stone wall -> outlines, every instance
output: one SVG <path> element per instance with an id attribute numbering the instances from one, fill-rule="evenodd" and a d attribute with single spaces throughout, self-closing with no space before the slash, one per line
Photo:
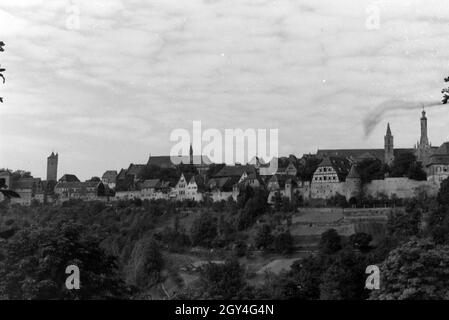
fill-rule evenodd
<path id="1" fill-rule="evenodd" d="M 363 192 L 365 196 L 371 196 L 375 198 L 385 195 L 390 198 L 394 196 L 404 199 L 411 198 L 416 196 L 421 193 L 425 193 L 429 196 L 435 196 L 438 192 L 439 188 L 437 184 L 429 181 L 419 181 L 413 180 L 406 178 L 386 178 L 383 180 L 374 180 L 367 184 L 363 185 Z"/>

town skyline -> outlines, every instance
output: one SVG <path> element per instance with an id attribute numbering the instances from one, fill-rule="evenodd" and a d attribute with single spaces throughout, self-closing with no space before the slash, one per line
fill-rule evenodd
<path id="1" fill-rule="evenodd" d="M 149 154 L 158 155 L 170 154 L 170 133 L 177 128 L 189 128 L 192 121 L 201 120 L 208 129 L 244 128 L 279 129 L 279 155 L 314 153 L 319 148 L 362 148 L 381 147 L 386 124 L 390 122 L 397 146 L 412 147 L 419 136 L 418 109 L 389 110 L 369 136 L 365 136 L 364 119 L 380 105 L 388 100 L 439 101 L 443 78 L 447 76 L 446 56 L 449 40 L 441 36 L 441 25 L 447 16 L 449 8 L 436 1 L 424 4 L 414 0 L 408 4 L 363 1 L 347 0 L 337 9 L 328 1 L 304 2 L 273 1 L 260 5 L 252 1 L 234 1 L 232 5 L 217 1 L 196 1 L 180 4 L 175 1 L 127 3 L 119 0 L 72 3 L 30 0 L 20 2 L 4 0 L 0 12 L 0 27 L 7 48 L 1 57 L 1 65 L 7 67 L 8 80 L 2 88 L 3 103 L 0 109 L 0 167 L 29 170 L 36 176 L 45 177 L 46 157 L 53 151 L 60 153 L 60 172 L 75 172 L 82 180 L 100 174 L 103 169 L 119 169 L 133 163 L 146 163 Z M 428 108 L 430 141 L 438 146 L 449 138 L 445 129 L 449 124 L 446 106 Z"/>

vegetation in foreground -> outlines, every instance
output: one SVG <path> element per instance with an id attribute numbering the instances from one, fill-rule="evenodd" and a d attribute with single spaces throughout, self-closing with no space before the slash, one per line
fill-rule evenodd
<path id="1" fill-rule="evenodd" d="M 266 273 L 261 281 L 255 281 L 254 271 L 249 269 L 245 263 L 257 254 L 266 255 L 275 254 L 288 256 L 294 249 L 292 237 L 285 226 L 291 216 L 291 208 L 270 208 L 265 204 L 266 194 L 261 190 L 243 193 L 236 203 L 232 201 L 217 203 L 204 202 L 199 205 L 191 202 L 174 203 L 163 201 L 122 201 L 110 206 L 100 202 L 85 202 L 71 201 L 58 206 L 33 206 L 28 208 L 1 204 L 0 213 L 0 299 L 144 299 L 158 297 L 154 291 L 169 278 L 174 279 L 180 289 L 169 298 L 201 299 L 449 299 L 446 271 L 449 263 L 449 180 L 445 180 L 436 199 L 419 198 L 408 202 L 405 213 L 390 216 L 384 236 L 374 243 L 370 235 L 359 232 L 346 239 L 332 229 L 322 234 L 318 253 L 295 261 L 290 270 L 278 274 Z M 180 270 L 173 261 L 174 256 L 194 253 L 204 260 L 224 260 L 220 263 L 204 263 L 197 279 L 188 283 L 180 277 Z M 379 265 L 381 272 L 381 289 L 370 292 L 364 288 L 366 278 L 365 269 L 370 264 Z M 65 267 L 71 264 L 79 266 L 81 273 L 81 290 L 70 290 L 65 289 Z"/>

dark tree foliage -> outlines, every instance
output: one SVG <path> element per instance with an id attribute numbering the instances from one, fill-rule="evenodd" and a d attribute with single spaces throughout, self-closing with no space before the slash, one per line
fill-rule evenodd
<path id="1" fill-rule="evenodd" d="M 416 209 L 404 212 L 400 210 L 395 211 L 390 214 L 387 225 L 387 235 L 401 240 L 406 239 L 412 236 L 416 236 L 419 232 L 421 219 L 421 211 Z"/>
<path id="2" fill-rule="evenodd" d="M 387 170 L 380 160 L 377 159 L 373 160 L 369 159 L 366 159 L 357 164 L 357 169 L 362 179 L 362 183 L 368 183 L 373 180 L 383 179 Z"/>
<path id="3" fill-rule="evenodd" d="M 83 229 L 80 225 L 64 223 L 53 227 L 43 227 L 33 226 L 20 231 L 10 239 L 5 246 L 3 261 L 0 265 L 0 297 L 7 299 L 106 299 L 127 298 L 130 292 L 119 275 L 115 258 L 106 254 L 99 246 L 100 240 L 95 237 L 83 235 Z M 67 276 L 64 271 L 68 265 L 77 265 L 80 270 L 80 290 L 67 290 L 65 283 Z"/>
<path id="4" fill-rule="evenodd" d="M 394 300 L 445 300 L 449 298 L 449 278 L 446 273 L 449 268 L 449 246 L 445 245 L 437 245 L 428 239 L 412 239 L 391 252 L 386 259 L 379 267 L 381 271 L 380 286 L 380 290 L 373 290 L 369 299 Z"/>
<path id="5" fill-rule="evenodd" d="M 440 189 L 437 198 L 438 203 L 443 206 L 449 207 L 449 178 L 445 178 L 447 179 L 443 180 L 440 186 Z"/>
<path id="6" fill-rule="evenodd" d="M 307 158 L 304 165 L 299 165 L 298 167 L 297 176 L 303 181 L 311 181 L 314 173 L 318 167 L 318 166 L 321 162 L 323 160 L 315 156 L 310 156 L 312 157 L 307 157 Z"/>
<path id="7" fill-rule="evenodd" d="M 407 173 L 407 177 L 410 179 L 421 181 L 423 181 L 427 180 L 427 175 L 425 171 L 423 169 L 421 163 L 415 161 L 411 164 Z"/>
<path id="8" fill-rule="evenodd" d="M 372 240 L 372 236 L 369 234 L 361 232 L 359 232 L 350 236 L 349 240 L 353 248 L 356 249 L 360 250 L 362 252 L 366 252 L 370 250 L 371 249 L 370 244 Z"/>
<path id="9" fill-rule="evenodd" d="M 289 298 L 295 298 L 305 300 L 314 300 L 319 299 L 320 295 L 320 291 L 321 275 L 324 270 L 325 266 L 325 259 L 321 256 L 311 256 L 298 260 L 294 262 L 288 275 L 292 278 L 292 282 L 296 284 L 296 289 L 292 292 L 292 297 Z"/>
<path id="10" fill-rule="evenodd" d="M 267 212 L 269 208 L 267 201 L 268 195 L 267 191 L 261 188 L 254 188 L 252 192 L 252 196 L 247 200 L 244 206 L 243 210 L 240 211 L 238 219 L 238 230 L 244 230 L 248 228 L 253 225 L 257 218 L 261 216 Z"/>
<path id="11" fill-rule="evenodd" d="M 217 264 L 211 263 L 205 266 L 201 276 L 200 283 L 201 281 L 200 290 L 202 299 L 226 299 L 224 300 L 243 298 L 246 285 L 244 278 L 244 271 L 237 260 L 228 260 L 223 264 Z"/>
<path id="12" fill-rule="evenodd" d="M 272 234 L 271 233 L 271 228 L 268 224 L 264 224 L 259 229 L 255 237 L 255 246 L 257 249 L 261 249 L 267 251 L 271 250 L 271 248 L 273 244 L 274 238 Z"/>
<path id="13" fill-rule="evenodd" d="M 293 250 L 293 238 L 289 231 L 287 231 L 279 234 L 274 237 L 274 249 L 277 253 L 284 254 L 290 254 Z"/>
<path id="14" fill-rule="evenodd" d="M 335 257 L 332 257 L 331 263 L 328 263 L 329 267 L 325 269 L 325 270 L 321 276 L 320 293 L 320 299 L 325 300 L 354 300 L 365 299 L 368 297 L 368 293 L 364 288 L 365 281 L 366 277 L 365 273 L 366 261 L 365 257 L 356 253 L 350 249 L 341 250 Z"/>
<path id="15" fill-rule="evenodd" d="M 417 162 L 416 156 L 413 153 L 407 152 L 401 153 L 396 156 L 391 167 L 390 174 L 393 177 L 408 177 L 412 179 L 421 180 L 423 179 L 423 174 L 426 174 L 422 171 L 422 167 Z"/>
<path id="16" fill-rule="evenodd" d="M 217 227 L 217 222 L 215 218 L 209 213 L 204 213 L 194 220 L 191 229 L 191 234 L 192 244 L 195 245 L 207 247 L 211 247 L 218 234 Z"/>
<path id="17" fill-rule="evenodd" d="M 337 232 L 335 229 L 330 229 L 323 233 L 322 233 L 320 241 L 320 252 L 324 254 L 333 254 L 340 250 L 342 248 L 341 237 Z"/>

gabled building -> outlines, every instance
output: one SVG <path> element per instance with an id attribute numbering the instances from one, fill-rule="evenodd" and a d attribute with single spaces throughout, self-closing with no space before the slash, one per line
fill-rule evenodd
<path id="1" fill-rule="evenodd" d="M 102 176 L 101 181 L 105 184 L 111 189 L 114 189 L 116 185 L 116 182 L 118 174 L 116 170 L 107 170 Z"/>
<path id="2" fill-rule="evenodd" d="M 428 181 L 431 181 L 435 183 L 440 184 L 444 180 L 449 177 L 449 142 L 445 142 L 430 156 L 428 165 L 427 166 L 427 177 Z"/>
<path id="3" fill-rule="evenodd" d="M 93 181 L 81 182 L 58 182 L 55 187 L 54 191 L 58 198 L 58 201 L 62 202 L 70 199 L 93 200 L 105 199 L 108 195 L 107 188 L 103 183 L 98 181 Z"/>
<path id="4" fill-rule="evenodd" d="M 203 200 L 203 195 L 205 191 L 205 185 L 203 177 L 200 175 L 195 175 L 190 178 L 190 179 L 187 186 L 186 197 L 187 199 L 191 199 L 199 202 L 199 201 Z"/>
<path id="5" fill-rule="evenodd" d="M 10 203 L 15 203 L 23 205 L 30 205 L 32 200 L 35 199 L 36 194 L 43 193 L 43 187 L 42 182 L 40 178 L 20 178 L 20 179 L 12 183 L 12 190 L 19 194 L 20 198 L 12 198 Z"/>
<path id="6" fill-rule="evenodd" d="M 142 164 L 135 164 L 131 163 L 129 167 L 126 171 L 126 175 L 130 176 L 134 182 L 135 182 L 139 181 L 142 177 L 142 173 L 143 174 L 146 167 L 146 165 Z"/>
<path id="7" fill-rule="evenodd" d="M 80 180 L 75 176 L 77 175 L 69 174 L 65 174 L 57 181 L 60 182 L 80 182 Z"/>

